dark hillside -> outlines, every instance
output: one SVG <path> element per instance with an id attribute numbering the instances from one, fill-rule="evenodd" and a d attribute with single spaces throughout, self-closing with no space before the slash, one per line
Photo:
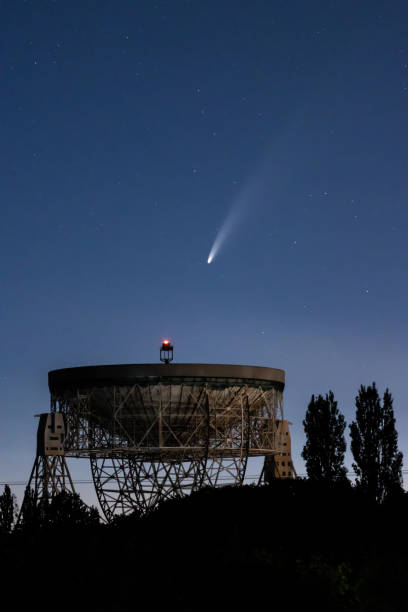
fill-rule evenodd
<path id="1" fill-rule="evenodd" d="M 177 604 L 180 609 L 215 608 L 220 605 L 240 609 L 262 604 L 270 608 L 280 604 L 291 611 L 310 604 L 314 610 L 407 610 L 406 585 L 408 567 L 407 538 L 404 527 L 408 507 L 406 495 L 402 494 L 382 505 L 371 501 L 346 483 L 324 484 L 303 480 L 286 480 L 262 487 L 206 489 L 183 499 L 166 501 L 150 516 L 120 518 L 110 525 L 99 525 L 93 520 L 64 522 L 59 511 L 57 520 L 47 525 L 2 537 L 3 576 L 10 580 L 22 577 L 29 593 L 35 592 L 39 583 L 47 585 L 47 591 L 59 597 L 60 579 L 82 593 L 78 603 L 89 606 L 130 606 L 145 605 L 160 607 Z M 50 573 L 56 580 L 49 580 Z"/>

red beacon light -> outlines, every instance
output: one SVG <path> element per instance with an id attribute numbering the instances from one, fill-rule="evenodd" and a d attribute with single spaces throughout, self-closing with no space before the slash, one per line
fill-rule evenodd
<path id="1" fill-rule="evenodd" d="M 170 341 L 166 339 L 167 340 L 163 340 L 162 345 L 160 349 L 160 361 L 166 364 L 169 364 L 172 360 L 173 362 L 173 347 Z"/>

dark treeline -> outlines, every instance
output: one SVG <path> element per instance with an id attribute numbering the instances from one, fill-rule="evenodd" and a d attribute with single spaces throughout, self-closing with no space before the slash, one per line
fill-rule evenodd
<path id="1" fill-rule="evenodd" d="M 299 479 L 295 480 L 277 480 L 268 485 L 205 489 L 185 498 L 163 502 L 156 511 L 142 518 L 136 516 L 120 517 L 109 525 L 101 524 L 93 510 L 78 502 L 78 497 L 62 493 L 40 518 L 1 536 L 1 574 L 7 586 L 23 580 L 25 586 L 18 597 L 29 599 L 39 588 L 48 597 L 77 598 L 77 606 L 128 606 L 147 605 L 151 607 L 177 605 L 181 610 L 222 605 L 238 608 L 259 604 L 281 606 L 290 610 L 309 605 L 315 610 L 395 611 L 407 609 L 406 580 L 408 569 L 408 536 L 405 527 L 408 505 L 407 494 L 398 493 L 381 504 L 347 482 L 325 482 Z"/>
<path id="2" fill-rule="evenodd" d="M 408 511 L 408 495 L 403 491 L 401 478 L 402 456 L 398 449 L 391 395 L 387 390 L 381 400 L 375 387 L 360 388 L 356 401 L 356 416 L 349 429 L 356 481 L 350 484 L 344 465 L 346 423 L 331 392 L 311 398 L 304 421 L 306 442 L 303 452 L 308 472 L 308 479 L 273 480 L 266 485 L 204 489 L 189 496 L 166 501 L 147 516 L 120 516 L 108 525 L 101 522 L 96 509 L 87 507 L 77 495 L 62 493 L 39 506 L 29 491 L 20 522 L 16 525 L 17 508 L 9 487 L 0 496 L 1 573 L 5 585 L 23 584 L 18 593 L 20 602 L 52 601 L 54 605 L 81 608 L 177 607 L 181 609 L 251 609 L 260 605 L 267 610 L 279 606 L 289 611 L 310 607 L 314 610 L 389 612 L 407 610 L 406 578 L 408 574 L 408 536 L 405 524 Z"/>
<path id="3" fill-rule="evenodd" d="M 356 408 L 355 420 L 350 424 L 351 449 L 354 460 L 353 466 L 356 476 L 355 486 L 376 501 L 384 501 L 388 496 L 402 492 L 402 453 L 398 451 L 398 436 L 395 426 L 392 395 L 387 388 L 381 400 L 375 383 L 367 387 L 361 386 L 355 400 Z M 345 433 L 346 423 L 344 417 L 339 410 L 332 391 L 323 396 L 312 397 L 307 409 L 303 424 L 306 436 L 306 442 L 301 456 L 305 459 L 308 478 L 317 481 L 337 482 L 346 480 L 347 471 L 344 465 L 344 459 L 346 448 Z"/>

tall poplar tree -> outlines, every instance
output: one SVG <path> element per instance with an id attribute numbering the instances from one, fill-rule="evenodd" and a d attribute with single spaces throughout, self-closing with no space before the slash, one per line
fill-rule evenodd
<path id="1" fill-rule="evenodd" d="M 392 396 L 388 389 L 384 392 L 382 404 L 375 383 L 371 386 L 365 387 L 361 385 L 356 401 L 356 420 L 350 425 L 351 447 L 354 459 L 353 468 L 357 476 L 356 481 L 357 486 L 365 491 L 374 499 L 382 502 L 390 493 L 402 491 L 402 453 L 398 451 L 398 436 L 395 426 Z"/>
<path id="2" fill-rule="evenodd" d="M 324 398 L 321 394 L 316 398 L 312 395 L 303 424 L 306 437 L 306 443 L 301 454 L 305 460 L 308 477 L 313 480 L 334 481 L 345 481 L 347 471 L 344 465 L 344 456 L 346 449 L 346 444 L 344 436 L 344 432 L 346 425 L 344 417 L 339 411 L 332 390 Z"/>
<path id="3" fill-rule="evenodd" d="M 4 491 L 0 496 L 0 531 L 4 533 L 10 533 L 13 527 L 17 514 L 17 506 L 16 502 L 15 495 L 11 493 L 10 487 L 5 484 Z"/>

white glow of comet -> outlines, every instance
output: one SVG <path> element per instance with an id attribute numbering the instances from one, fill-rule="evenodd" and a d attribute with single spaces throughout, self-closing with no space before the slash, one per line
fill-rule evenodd
<path id="1" fill-rule="evenodd" d="M 212 263 L 212 262 L 222 246 L 236 225 L 239 220 L 240 215 L 239 214 L 240 210 L 233 206 L 227 216 L 223 224 L 217 234 L 212 247 L 209 254 L 207 262 L 208 264 Z"/>
<path id="2" fill-rule="evenodd" d="M 263 177 L 257 176 L 256 180 L 253 180 L 244 188 L 231 207 L 222 225 L 217 234 L 209 254 L 207 261 L 208 264 L 212 263 L 214 259 L 227 239 L 243 220 L 249 211 L 252 205 L 254 205 L 264 185 Z"/>
<path id="3" fill-rule="evenodd" d="M 292 155 L 298 144 L 298 135 L 304 128 L 304 121 L 308 111 L 305 105 L 286 123 L 281 131 L 276 137 L 252 176 L 243 186 L 242 190 L 238 194 L 216 236 L 207 260 L 208 264 L 212 263 L 230 236 L 250 214 L 255 214 L 260 203 L 265 201 L 266 195 L 268 206 L 285 196 L 284 186 L 293 180 Z"/>

